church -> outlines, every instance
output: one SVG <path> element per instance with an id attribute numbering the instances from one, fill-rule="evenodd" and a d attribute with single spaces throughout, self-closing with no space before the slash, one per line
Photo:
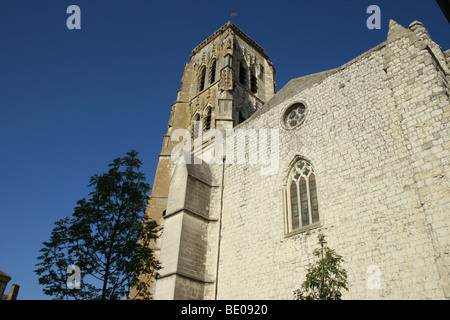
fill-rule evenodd
<path id="1" fill-rule="evenodd" d="M 343 257 L 348 277 L 348 290 L 343 291 L 342 299 L 448 299 L 450 295 L 449 269 L 450 155 L 449 119 L 450 115 L 450 50 L 444 51 L 430 36 L 421 22 L 414 21 L 407 28 L 391 20 L 386 41 L 337 68 L 293 79 L 275 93 L 275 68 L 266 51 L 233 23 L 228 22 L 193 49 L 184 71 L 176 99 L 172 106 L 146 213 L 163 228 L 155 249 L 163 267 L 153 286 L 153 299 L 266 299 L 289 300 L 305 279 L 308 266 L 316 260 L 313 254 L 319 233 L 325 235 L 329 247 Z"/>

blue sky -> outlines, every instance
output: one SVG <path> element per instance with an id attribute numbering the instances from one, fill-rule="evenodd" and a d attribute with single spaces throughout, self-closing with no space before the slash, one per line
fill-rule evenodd
<path id="1" fill-rule="evenodd" d="M 6 292 L 12 283 L 20 284 L 19 299 L 50 299 L 44 295 L 34 272 L 42 242 L 48 240 L 55 221 L 71 215 L 77 201 L 89 194 L 87 185 L 92 174 L 105 172 L 109 163 L 132 149 L 138 150 L 148 182 L 152 184 L 163 136 L 166 132 L 171 106 L 181 85 L 181 76 L 192 49 L 230 19 L 266 50 L 276 69 L 277 90 L 281 89 L 290 79 L 340 66 L 382 42 L 386 39 L 390 18 L 407 27 L 414 19 L 423 23 L 433 39 L 446 50 L 450 48 L 450 26 L 435 1 L 366 1 L 362 0 L 342 1 L 260 1 L 214 1 L 192 0 L 175 1 L 127 0 L 73 0 L 69 1 L 1 0 L 0 6 L 0 269 L 12 277 Z M 81 30 L 68 30 L 66 8 L 73 3 L 81 8 Z M 381 8 L 381 30 L 368 30 L 366 8 L 373 3 Z M 230 18 L 230 12 L 236 12 L 237 16 Z"/>

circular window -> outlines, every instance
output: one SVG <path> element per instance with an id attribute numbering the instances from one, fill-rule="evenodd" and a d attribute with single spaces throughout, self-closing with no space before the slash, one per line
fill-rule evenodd
<path id="1" fill-rule="evenodd" d="M 284 126 L 288 129 L 292 129 L 300 125 L 303 121 L 305 117 L 306 112 L 306 108 L 304 104 L 300 103 L 295 103 L 287 108 L 283 116 L 283 122 Z"/>

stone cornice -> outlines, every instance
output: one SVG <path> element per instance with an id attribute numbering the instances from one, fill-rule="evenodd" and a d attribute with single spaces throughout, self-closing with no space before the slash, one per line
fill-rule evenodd
<path id="1" fill-rule="evenodd" d="M 192 50 L 192 52 L 190 55 L 191 58 L 219 35 L 229 28 L 230 28 L 238 35 L 250 45 L 257 50 L 267 59 L 269 59 L 269 58 L 265 50 L 260 46 L 246 34 L 230 21 L 229 21 L 211 35 L 205 40 Z"/>

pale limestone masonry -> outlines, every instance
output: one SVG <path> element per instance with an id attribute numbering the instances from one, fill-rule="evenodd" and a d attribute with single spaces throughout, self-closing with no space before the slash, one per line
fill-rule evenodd
<path id="1" fill-rule="evenodd" d="M 278 129 L 278 169 L 276 174 L 261 175 L 261 163 L 230 164 L 229 153 L 224 163 L 171 165 L 171 180 L 161 242 L 162 278 L 156 282 L 155 299 L 292 299 L 294 290 L 300 287 L 317 244 L 318 232 L 325 233 L 329 246 L 344 257 L 349 283 L 349 291 L 343 294 L 343 299 L 448 299 L 450 295 L 449 269 L 450 149 L 449 119 L 450 115 L 450 54 L 434 43 L 421 23 L 416 21 L 406 29 L 391 20 L 386 41 L 338 68 L 292 80 L 272 97 L 273 73 L 266 74 L 264 90 L 245 98 L 245 110 L 253 115 L 239 124 L 236 111 L 240 109 L 238 95 L 245 90 L 228 84 L 227 91 L 219 91 L 228 69 L 236 78 L 237 58 L 231 55 L 232 64 L 221 61 L 224 78 L 220 78 L 215 96 L 217 127 L 233 117 L 237 137 L 251 130 Z M 315 168 L 320 224 L 296 232 L 289 232 L 286 219 L 288 176 L 295 159 L 305 159 Z M 207 56 L 216 40 L 225 38 L 226 32 L 233 31 L 241 52 L 251 52 L 261 64 L 266 73 L 272 66 L 264 52 L 242 35 L 234 25 L 227 24 L 193 52 L 192 59 Z M 294 130 L 286 130 L 281 124 L 285 109 L 297 102 L 303 103 L 307 110 L 304 122 Z M 221 121 L 219 96 L 226 93 L 232 112 L 224 113 Z M 191 102 L 201 101 L 200 105 L 206 105 L 209 99 L 200 95 L 189 98 Z M 214 139 L 202 145 L 201 149 L 211 152 Z"/>

